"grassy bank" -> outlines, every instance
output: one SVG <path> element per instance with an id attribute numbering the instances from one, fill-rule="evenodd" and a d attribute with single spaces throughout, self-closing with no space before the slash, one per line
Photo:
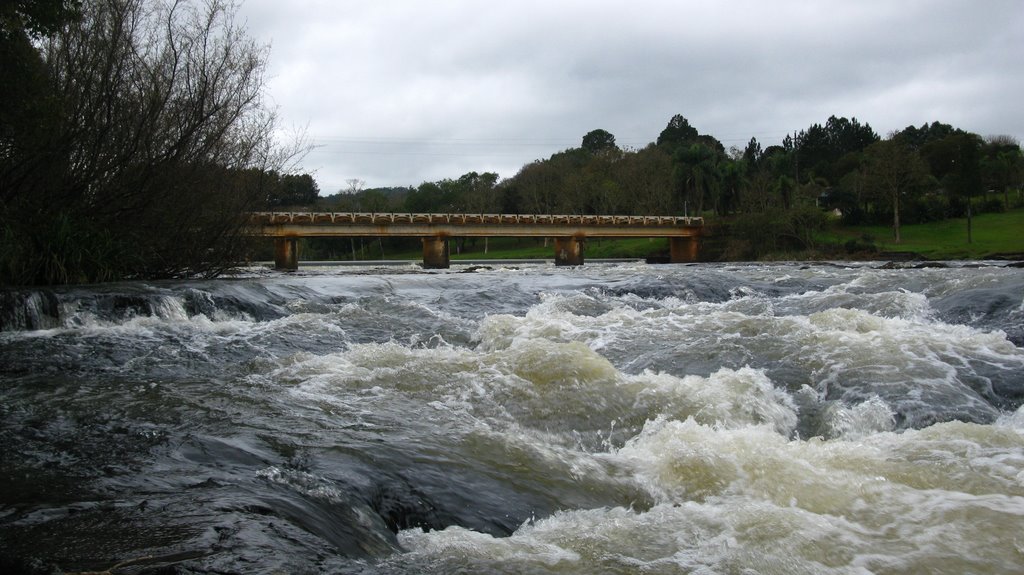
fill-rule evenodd
<path id="1" fill-rule="evenodd" d="M 845 246 L 852 241 L 866 248 L 871 246 L 884 257 L 886 252 L 908 252 L 933 260 L 984 259 L 1002 255 L 1024 254 L 1024 207 L 1002 213 L 988 213 L 972 217 L 972 242 L 967 243 L 967 219 L 960 218 L 931 223 L 901 226 L 901 242 L 897 244 L 893 239 L 892 229 L 888 226 L 834 226 L 818 237 L 820 252 L 813 255 L 839 259 L 846 257 L 872 257 L 867 253 L 851 254 Z M 452 259 L 552 259 L 554 246 L 545 246 L 539 241 L 510 238 L 493 238 L 489 241 L 487 253 L 483 252 L 483 242 L 479 241 L 461 254 L 452 253 Z M 596 239 L 588 241 L 585 254 L 588 259 L 611 258 L 644 258 L 650 255 L 668 253 L 668 241 L 664 239 Z M 800 254 L 778 254 L 784 259 L 802 259 Z M 422 256 L 419 252 L 404 254 L 405 259 L 417 259 Z"/>
<path id="2" fill-rule="evenodd" d="M 881 252 L 911 252 L 933 260 L 984 259 L 999 255 L 1024 253 L 1024 209 L 1020 208 L 1003 213 L 982 214 L 972 218 L 972 242 L 967 242 L 967 218 L 960 218 L 923 224 L 901 226 L 901 243 L 894 242 L 891 226 L 838 226 L 820 237 L 821 247 L 832 247 L 841 250 L 846 243 L 852 241 L 862 244 L 873 243 Z"/>
<path id="3" fill-rule="evenodd" d="M 972 243 L 967 243 L 967 221 L 963 218 L 901 227 L 902 242 L 893 242 L 891 226 L 843 226 L 837 224 L 817 236 L 817 249 L 811 252 L 773 254 L 772 259 L 841 259 L 886 258 L 893 252 L 904 252 L 935 260 L 984 259 L 1002 255 L 1024 254 L 1024 207 L 1002 213 L 992 213 L 975 216 L 972 222 Z M 452 261 L 482 259 L 554 259 L 554 248 L 550 241 L 546 245 L 541 238 L 490 238 L 464 242 L 460 252 L 454 240 L 451 244 Z M 645 258 L 652 255 L 668 254 L 668 240 L 663 238 L 611 239 L 589 239 L 585 253 L 585 259 L 618 258 Z M 388 260 L 420 260 L 423 252 L 412 242 L 406 242 L 402 249 L 387 248 L 383 251 Z M 720 237 L 708 239 L 706 255 L 716 260 L 714 244 L 723 244 L 729 239 Z M 367 249 L 360 252 L 365 258 L 378 259 L 381 251 L 370 242 Z M 348 256 L 348 243 L 338 252 Z"/>

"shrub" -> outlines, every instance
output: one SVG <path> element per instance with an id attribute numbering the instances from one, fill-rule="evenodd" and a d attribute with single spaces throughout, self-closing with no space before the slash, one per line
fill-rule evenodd
<path id="1" fill-rule="evenodd" d="M 745 250 L 747 257 L 758 258 L 767 254 L 779 252 L 810 249 L 814 247 L 814 236 L 827 225 L 827 215 L 814 206 L 798 206 L 788 210 L 774 209 L 763 212 L 743 214 L 737 217 L 731 227 L 731 234 L 737 241 L 729 243 L 733 251 Z"/>
<path id="2" fill-rule="evenodd" d="M 982 203 L 978 209 L 978 213 L 1003 213 L 1006 211 L 1006 207 L 1001 199 L 996 197 L 989 197 Z"/>

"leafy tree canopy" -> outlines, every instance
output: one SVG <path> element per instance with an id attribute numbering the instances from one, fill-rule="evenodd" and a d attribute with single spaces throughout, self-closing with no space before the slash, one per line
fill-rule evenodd
<path id="1" fill-rule="evenodd" d="M 762 147 L 755 137 L 752 137 L 743 151 L 742 158 L 749 168 L 755 169 L 763 154 Z"/>
<path id="2" fill-rule="evenodd" d="M 899 140 L 910 147 L 915 150 L 920 150 L 925 146 L 931 143 L 939 141 L 958 133 L 963 134 L 963 130 L 955 129 L 952 125 L 941 123 L 936 121 L 929 124 L 924 124 L 920 127 L 909 126 L 893 135 L 893 139 Z"/>
<path id="3" fill-rule="evenodd" d="M 265 172 L 264 177 L 267 200 L 267 206 L 271 208 L 286 207 L 311 206 L 316 204 L 319 198 L 319 188 L 316 182 L 310 174 L 279 174 L 275 171 Z"/>
<path id="4" fill-rule="evenodd" d="M 57 31 L 62 25 L 79 16 L 82 2 L 78 0 L 4 0 L 0 5 L 0 38 L 5 39 L 22 31 L 36 37 L 49 35 Z"/>
<path id="5" fill-rule="evenodd" d="M 679 114 L 675 114 L 670 120 L 666 128 L 662 130 L 655 143 L 660 146 L 666 146 L 673 149 L 683 145 L 691 143 L 697 140 L 699 136 L 697 129 L 691 126 L 686 118 Z"/>
<path id="6" fill-rule="evenodd" d="M 814 124 L 805 130 L 801 130 L 791 142 L 792 147 L 796 150 L 800 178 L 815 176 L 824 177 L 830 182 L 837 181 L 843 174 L 834 169 L 833 164 L 845 155 L 861 153 L 866 147 L 881 139 L 868 124 L 862 124 L 855 118 L 849 119 L 831 116 L 824 125 Z"/>
<path id="7" fill-rule="evenodd" d="M 615 137 L 607 131 L 602 129 L 596 129 L 583 136 L 581 148 L 591 153 L 598 153 L 602 151 L 609 150 L 616 148 Z"/>

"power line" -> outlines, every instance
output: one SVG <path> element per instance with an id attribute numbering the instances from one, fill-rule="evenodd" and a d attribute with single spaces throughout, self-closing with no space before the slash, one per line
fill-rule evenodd
<path id="1" fill-rule="evenodd" d="M 342 144 L 353 144 L 381 146 L 394 145 L 474 146 L 479 145 L 502 146 L 523 146 L 530 147 L 555 146 L 578 147 L 582 137 L 504 137 L 486 138 L 386 136 L 322 136 L 313 138 L 315 142 L 325 145 Z M 772 132 L 774 133 L 727 134 L 720 136 L 708 134 L 721 142 L 747 142 L 752 138 L 769 141 L 782 140 L 790 132 Z M 617 138 L 616 143 L 620 146 L 645 146 L 656 141 L 656 138 L 638 137 Z"/>

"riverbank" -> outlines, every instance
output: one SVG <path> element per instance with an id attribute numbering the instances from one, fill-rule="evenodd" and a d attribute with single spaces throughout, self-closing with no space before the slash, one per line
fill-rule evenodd
<path id="1" fill-rule="evenodd" d="M 989 213 L 973 216 L 971 224 L 971 241 L 968 243 L 968 228 L 966 218 L 957 218 L 922 224 L 901 226 L 901 243 L 895 243 L 891 226 L 836 226 L 820 236 L 819 241 L 824 249 L 835 249 L 854 254 L 858 252 L 872 252 L 876 254 L 912 254 L 918 259 L 939 260 L 983 259 L 1009 259 L 1024 260 L 1024 207 L 1001 213 Z"/>
<path id="2" fill-rule="evenodd" d="M 922 224 L 901 226 L 901 243 L 893 242 L 891 226 L 845 226 L 837 223 L 817 236 L 814 248 L 806 250 L 775 252 L 762 259 L 769 261 L 848 260 L 968 260 L 1005 259 L 1024 260 L 1024 209 L 1020 208 L 1003 213 L 979 214 L 972 219 L 971 243 L 967 241 L 967 218 L 958 218 Z M 488 241 L 465 242 L 461 247 L 452 242 L 451 261 L 496 260 L 544 260 L 552 258 L 552 246 L 539 239 L 505 238 L 492 238 Z M 585 254 L 586 260 L 605 259 L 647 259 L 668 254 L 668 241 L 660 238 L 635 238 L 631 239 L 597 239 L 588 241 Z M 703 261 L 728 261 L 726 246 L 728 237 L 711 235 L 706 239 L 702 257 Z M 421 250 L 408 249 L 386 254 L 385 260 L 420 260 Z"/>

